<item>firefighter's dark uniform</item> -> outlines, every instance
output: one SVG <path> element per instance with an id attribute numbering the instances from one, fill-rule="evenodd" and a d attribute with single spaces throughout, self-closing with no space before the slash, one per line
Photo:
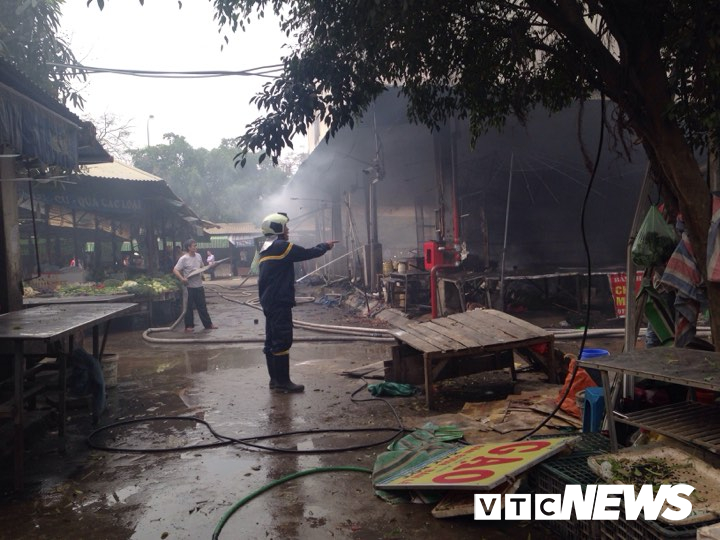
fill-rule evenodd
<path id="1" fill-rule="evenodd" d="M 302 391 L 303 386 L 293 385 L 289 377 L 289 352 L 293 339 L 292 309 L 295 305 L 295 285 L 294 263 L 319 257 L 326 253 L 332 246 L 324 242 L 312 248 L 303 248 L 279 237 L 268 245 L 268 240 L 263 246 L 259 260 L 259 278 L 258 285 L 260 302 L 266 319 L 265 330 L 266 334 L 264 348 L 269 373 L 271 378 L 269 387 L 283 390 Z"/>

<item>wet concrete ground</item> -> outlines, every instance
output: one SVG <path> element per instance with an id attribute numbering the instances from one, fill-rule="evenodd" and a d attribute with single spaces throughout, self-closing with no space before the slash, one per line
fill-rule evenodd
<path id="1" fill-rule="evenodd" d="M 126 449 L 117 453 L 89 448 L 86 439 L 93 430 L 88 409 L 70 410 L 66 454 L 58 453 L 56 432 L 33 441 L 26 455 L 26 490 L 20 494 L 11 492 L 11 460 L 5 459 L 0 506 L 0 539 L 209 539 L 224 514 L 240 499 L 286 475 L 317 467 L 350 466 L 371 469 L 383 445 L 358 450 L 321 453 L 272 452 L 238 444 L 226 444 L 214 448 L 162 451 L 183 446 L 218 442 L 203 425 L 191 421 L 167 420 L 125 425 L 104 431 L 92 440 L 96 443 Z M 178 331 L 153 333 L 151 337 L 173 342 L 147 342 L 141 330 L 116 325 L 105 350 L 118 354 L 118 386 L 109 390 L 107 410 L 101 420 L 101 426 L 139 418 L 190 416 L 204 420 L 219 434 L 238 439 L 293 431 L 337 428 L 398 427 L 392 410 L 382 401 L 353 402 L 352 395 L 363 383 L 340 372 L 390 358 L 389 344 L 351 341 L 295 343 L 291 351 L 292 379 L 307 386 L 303 394 L 280 394 L 269 391 L 261 342 L 232 343 L 236 340 L 262 340 L 263 314 L 241 303 L 248 295 L 232 289 L 230 283 L 208 283 L 211 316 L 220 329 L 189 334 Z M 219 535 L 223 539 L 305 539 L 536 538 L 549 537 L 543 530 L 528 524 L 476 523 L 471 516 L 447 519 L 432 518 L 430 504 L 389 504 L 375 495 L 367 473 L 333 472 L 303 476 L 263 493 L 232 514 Z M 302 435 L 285 439 L 254 441 L 258 444 L 306 451 L 372 444 L 392 434 L 375 432 Z M 354 319 L 340 308 L 304 303 L 294 310 L 296 319 L 351 325 Z M 391 399 L 401 417 L 427 415 L 423 396 Z M 298 330 L 297 337 L 320 335 Z M 365 389 L 356 398 L 371 398 Z"/>

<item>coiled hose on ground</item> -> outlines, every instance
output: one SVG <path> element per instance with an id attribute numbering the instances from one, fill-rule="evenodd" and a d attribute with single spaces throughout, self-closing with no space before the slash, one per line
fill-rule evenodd
<path id="1" fill-rule="evenodd" d="M 294 319 L 293 323 L 295 327 L 323 333 L 323 336 L 299 336 L 294 338 L 294 342 L 338 342 L 365 341 L 385 343 L 394 343 L 395 339 L 388 330 L 357 327 L 350 327 L 306 322 Z M 264 337 L 245 337 L 225 338 L 221 337 L 210 339 L 204 338 L 182 338 L 154 337 L 150 334 L 165 332 L 171 332 L 182 322 L 187 305 L 187 288 L 183 287 L 183 298 L 181 314 L 173 324 L 167 327 L 150 328 L 144 331 L 142 335 L 143 339 L 151 343 L 174 344 L 213 343 L 264 343 Z M 257 297 L 239 301 L 231 296 L 240 296 L 244 298 L 251 296 L 248 291 L 232 291 L 230 295 L 226 292 L 221 294 L 218 289 L 211 287 L 205 287 L 210 291 L 225 300 L 245 305 L 261 311 Z M 298 297 L 297 301 L 301 303 L 314 301 L 313 297 Z M 326 334 L 340 334 L 335 336 L 331 336 Z"/>

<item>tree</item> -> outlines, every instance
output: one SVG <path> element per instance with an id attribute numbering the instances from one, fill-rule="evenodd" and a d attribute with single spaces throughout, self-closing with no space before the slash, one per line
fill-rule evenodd
<path id="1" fill-rule="evenodd" d="M 77 64 L 76 59 L 69 46 L 58 33 L 61 10 L 64 0 L 27 0 L 20 2 L 0 2 L 0 55 L 8 60 L 48 93 L 56 97 L 65 105 L 69 102 L 81 109 L 85 101 L 72 86 L 73 82 L 86 80 L 84 74 L 76 70 L 68 70 L 53 64 Z"/>
<path id="2" fill-rule="evenodd" d="M 452 115 L 468 118 L 474 137 L 494 126 L 501 126 L 510 114 L 523 118 L 538 103 L 554 111 L 599 92 L 616 103 L 618 112 L 612 125 L 621 142 L 642 145 L 649 158 L 656 182 L 678 200 L 700 270 L 706 275 L 706 251 L 712 196 L 694 154 L 701 149 L 717 150 L 720 89 L 720 0 L 486 0 L 442 2 L 383 0 L 213 0 L 218 25 L 235 33 L 271 9 L 279 18 L 282 30 L 297 43 L 283 61 L 283 73 L 252 99 L 263 113 L 239 139 L 238 162 L 245 164 L 249 155 L 258 152 L 276 162 L 283 149 L 316 118 L 328 127 L 328 138 L 353 123 L 390 83 L 409 98 L 408 117 L 436 129 Z M 720 284 L 707 282 L 714 338 L 720 340 Z"/>
<path id="3" fill-rule="evenodd" d="M 130 155 L 131 147 L 130 140 L 132 125 L 129 121 L 123 120 L 111 113 L 105 112 L 98 118 L 88 116 L 85 120 L 90 122 L 96 127 L 96 139 L 113 157 L 122 161 L 131 161 Z"/>
<path id="4" fill-rule="evenodd" d="M 278 191 L 289 180 L 289 175 L 268 163 L 244 168 L 233 167 L 233 157 L 236 151 L 233 141 L 225 138 L 217 148 L 210 150 L 193 148 L 184 137 L 169 132 L 163 136 L 164 144 L 129 151 L 135 166 L 163 178 L 175 193 L 203 218 L 220 222 L 259 221 L 262 212 L 260 200 Z"/>
<path id="5" fill-rule="evenodd" d="M 316 118 L 328 127 L 328 138 L 353 123 L 390 84 L 409 99 L 408 116 L 436 130 L 452 115 L 468 118 L 474 138 L 493 126 L 501 127 L 510 114 L 523 119 L 538 103 L 554 111 L 599 92 L 616 103 L 619 112 L 611 125 L 622 144 L 641 144 L 648 156 L 656 182 L 678 200 L 699 266 L 706 273 L 706 251 L 711 209 L 710 190 L 696 158 L 696 152 L 705 149 L 716 151 L 720 121 L 720 40 L 720 0 L 512 0 L 461 2 L 435 2 L 384 0 L 213 0 L 219 24 L 235 32 L 271 8 L 278 16 L 284 33 L 297 39 L 297 46 L 283 60 L 284 72 L 252 100 L 265 115 L 249 125 L 246 133 L 239 138 L 239 160 L 243 165 L 250 153 L 260 152 L 276 162 L 283 149 Z M 708 283 L 714 337 L 720 340 L 720 284 Z"/>

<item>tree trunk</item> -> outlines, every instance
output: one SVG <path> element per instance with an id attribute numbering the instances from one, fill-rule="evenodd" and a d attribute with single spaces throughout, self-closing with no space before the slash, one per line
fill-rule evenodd
<path id="1" fill-rule="evenodd" d="M 658 49 L 652 41 L 637 41 L 633 53 L 629 55 L 629 86 L 611 85 L 610 92 L 628 117 L 630 125 L 642 141 L 656 177 L 669 188 L 676 198 L 694 254 L 696 262 L 707 288 L 710 312 L 717 315 L 711 318 L 712 336 L 720 338 L 720 284 L 707 284 L 707 258 L 706 253 L 712 208 L 710 190 L 704 179 L 698 162 L 691 147 L 679 126 L 667 114 L 672 104 L 672 97 L 667 86 L 667 77 L 664 66 L 657 53 Z M 609 78 L 608 83 L 616 83 L 622 79 Z M 605 74 L 614 75 L 610 70 Z"/>
<path id="2" fill-rule="evenodd" d="M 678 130 L 668 129 L 656 140 L 648 140 L 655 155 L 654 164 L 661 172 L 661 178 L 665 178 L 678 200 L 680 210 L 699 270 L 705 281 L 711 317 L 710 321 L 713 339 L 716 344 L 716 337 L 720 335 L 720 284 L 707 282 L 707 255 L 708 235 L 712 210 L 710 190 L 703 177 L 700 167 L 691 150 Z"/>

